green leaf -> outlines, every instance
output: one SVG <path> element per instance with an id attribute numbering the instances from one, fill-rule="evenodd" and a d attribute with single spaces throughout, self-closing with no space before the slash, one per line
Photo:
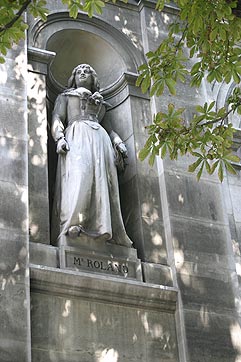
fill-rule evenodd
<path id="1" fill-rule="evenodd" d="M 208 107 L 208 112 L 214 107 L 215 103 L 215 101 L 211 102 L 211 103 Z"/>
<path id="2" fill-rule="evenodd" d="M 151 96 L 152 96 L 156 93 L 157 96 L 159 96 L 163 93 L 164 89 L 164 83 L 163 79 L 159 79 L 161 80 L 156 81 L 151 88 L 150 95 Z"/>
<path id="3" fill-rule="evenodd" d="M 222 27 L 220 27 L 219 32 L 219 34 L 222 40 L 225 41 L 226 41 L 227 37 L 227 34 L 224 28 Z"/>
<path id="4" fill-rule="evenodd" d="M 201 62 L 198 62 L 194 64 L 191 70 L 191 75 L 193 75 L 197 73 L 197 71 L 198 73 L 201 66 Z"/>
<path id="5" fill-rule="evenodd" d="M 222 182 L 224 177 L 223 170 L 223 165 L 221 161 L 219 163 L 218 176 L 220 181 Z"/>
<path id="6" fill-rule="evenodd" d="M 165 158 L 167 151 L 167 145 L 168 144 L 164 143 L 161 149 L 161 157 L 162 159 Z"/>
<path id="7" fill-rule="evenodd" d="M 190 165 L 189 164 L 188 171 L 190 172 L 194 172 L 203 160 L 203 159 L 201 156 L 199 159 Z"/>
<path id="8" fill-rule="evenodd" d="M 236 71 L 234 69 L 232 73 L 235 83 L 238 84 L 240 81 L 240 77 Z"/>
<path id="9" fill-rule="evenodd" d="M 208 173 L 209 174 L 213 173 L 212 172 L 211 167 L 208 161 L 206 159 L 205 164 L 205 166 Z"/>
<path id="10" fill-rule="evenodd" d="M 164 7 L 165 1 L 163 0 L 158 0 L 156 4 L 156 8 L 158 11 L 162 11 Z"/>
<path id="11" fill-rule="evenodd" d="M 207 80 L 210 84 L 215 78 L 215 71 L 211 70 L 208 75 L 207 78 Z"/>
<path id="12" fill-rule="evenodd" d="M 78 6 L 75 4 L 73 4 L 69 10 L 69 13 L 70 17 L 77 18 L 78 14 Z"/>
<path id="13" fill-rule="evenodd" d="M 142 162 L 149 154 L 151 150 L 151 149 L 144 146 L 144 148 L 140 150 L 138 157 Z"/>
<path id="14" fill-rule="evenodd" d="M 141 84 L 141 89 L 143 93 L 146 93 L 150 85 L 151 80 L 149 75 L 146 75 Z"/>
<path id="15" fill-rule="evenodd" d="M 210 39 L 211 41 L 215 40 L 218 34 L 218 27 L 216 27 L 211 31 L 210 35 Z"/>
<path id="16" fill-rule="evenodd" d="M 198 105 L 194 108 L 196 108 L 196 111 L 200 113 L 204 113 L 204 108 L 199 105 Z"/>
<path id="17" fill-rule="evenodd" d="M 238 106 L 237 108 L 237 112 L 240 116 L 241 114 L 241 106 Z"/>
<path id="18" fill-rule="evenodd" d="M 152 151 L 152 152 L 149 159 L 149 165 L 152 166 L 154 165 L 154 163 L 156 155 L 154 151 Z"/>
<path id="19" fill-rule="evenodd" d="M 138 67 L 138 71 L 142 71 L 147 69 L 148 65 L 147 67 L 147 64 L 143 63 L 145 64 L 142 64 L 142 65 Z"/>
<path id="20" fill-rule="evenodd" d="M 165 78 L 165 82 L 169 90 L 172 95 L 176 95 L 176 90 L 175 85 L 176 87 L 176 82 L 172 79 L 171 78 L 167 78 L 166 80 Z"/>
<path id="21" fill-rule="evenodd" d="M 144 71 L 143 73 L 141 73 L 138 77 L 136 81 L 136 86 L 140 86 L 141 83 L 145 76 L 145 75 Z"/>
<path id="22" fill-rule="evenodd" d="M 231 153 L 226 155 L 225 154 L 225 159 L 230 161 L 232 162 L 236 162 L 236 163 L 240 162 L 240 158 L 238 156 Z"/>
<path id="23" fill-rule="evenodd" d="M 201 166 L 197 174 L 197 180 L 199 181 L 201 177 L 203 171 L 204 165 L 204 161 L 203 161 Z"/>
<path id="24" fill-rule="evenodd" d="M 220 161 L 218 159 L 217 162 L 216 160 L 212 166 L 211 165 L 211 170 L 210 174 L 213 174 L 217 167 Z"/>
<path id="25" fill-rule="evenodd" d="M 229 162 L 224 160 L 225 166 L 225 167 L 229 173 L 233 174 L 234 175 L 238 174 L 237 173 L 233 166 Z"/>

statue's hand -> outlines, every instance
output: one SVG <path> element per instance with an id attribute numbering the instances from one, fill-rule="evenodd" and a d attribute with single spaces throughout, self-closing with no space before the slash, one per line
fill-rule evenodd
<path id="1" fill-rule="evenodd" d="M 116 146 L 117 150 L 121 153 L 123 158 L 127 158 L 128 156 L 128 152 L 126 147 L 124 143 L 125 142 L 121 142 L 120 144 L 119 142 Z"/>
<path id="2" fill-rule="evenodd" d="M 99 103 L 103 102 L 103 97 L 99 92 L 95 92 L 90 98 L 96 105 L 101 104 Z"/>
<path id="3" fill-rule="evenodd" d="M 57 147 L 56 152 L 59 154 L 66 154 L 66 152 L 70 150 L 68 143 L 64 137 L 62 138 L 60 138 L 57 142 Z"/>

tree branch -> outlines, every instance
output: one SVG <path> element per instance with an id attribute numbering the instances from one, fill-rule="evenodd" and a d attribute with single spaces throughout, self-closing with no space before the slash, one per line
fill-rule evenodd
<path id="1" fill-rule="evenodd" d="M 16 14 L 14 18 L 6 24 L 4 26 L 0 27 L 0 33 L 7 30 L 8 29 L 12 27 L 15 23 L 21 16 L 31 2 L 31 0 L 27 0 L 22 6 Z"/>
<path id="2" fill-rule="evenodd" d="M 202 126 L 206 126 L 208 125 L 217 123 L 217 122 L 225 120 L 225 118 L 227 118 L 229 114 L 233 111 L 231 108 L 230 110 L 226 112 L 224 116 L 217 118 L 213 120 L 208 121 L 204 123 L 201 124 L 199 123 L 203 121 L 201 121 L 197 122 L 197 125 Z"/>

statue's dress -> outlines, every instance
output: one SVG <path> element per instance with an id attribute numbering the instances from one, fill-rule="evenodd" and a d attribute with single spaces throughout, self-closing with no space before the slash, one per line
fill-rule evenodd
<path id="1" fill-rule="evenodd" d="M 113 147 L 109 135 L 99 123 L 105 112 L 105 107 L 102 100 L 98 101 L 92 98 L 92 93 L 84 87 L 63 92 L 56 100 L 54 112 L 54 125 L 52 132 L 55 139 L 63 132 L 70 149 L 65 155 L 59 154 L 56 179 L 55 198 L 53 205 L 53 223 L 57 223 L 58 237 L 67 234 L 69 226 L 80 225 L 84 234 L 96 239 L 109 240 L 117 244 L 130 247 L 132 243 L 126 233 L 123 223 L 120 206 L 117 174 Z"/>

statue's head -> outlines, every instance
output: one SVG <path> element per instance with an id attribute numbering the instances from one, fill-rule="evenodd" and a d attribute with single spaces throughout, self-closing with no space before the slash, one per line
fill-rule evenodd
<path id="1" fill-rule="evenodd" d="M 95 71 L 90 65 L 86 64 L 80 64 L 73 69 L 72 74 L 68 81 L 68 88 L 77 88 L 81 86 L 86 87 L 90 89 L 92 93 L 99 91 L 100 87 L 96 72 Z"/>

